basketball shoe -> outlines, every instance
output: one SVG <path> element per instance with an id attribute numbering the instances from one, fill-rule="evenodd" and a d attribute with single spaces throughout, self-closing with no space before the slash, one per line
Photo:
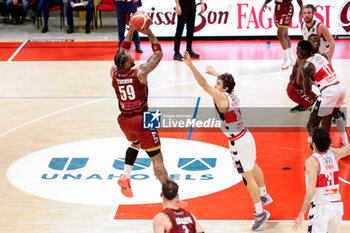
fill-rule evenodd
<path id="1" fill-rule="evenodd" d="M 265 195 L 260 197 L 262 206 L 268 205 L 269 204 L 273 202 L 273 199 L 269 196 L 271 195 L 267 194 Z"/>
<path id="2" fill-rule="evenodd" d="M 133 193 L 131 189 L 130 180 L 131 182 L 130 178 L 127 178 L 126 175 L 123 174 L 118 180 L 118 184 L 121 188 L 121 193 L 126 197 L 131 198 L 133 197 Z"/>
<path id="3" fill-rule="evenodd" d="M 254 211 L 255 218 L 254 225 L 253 223 L 252 230 L 255 231 L 260 230 L 264 225 L 269 218 L 270 217 L 270 213 L 268 211 L 264 210 L 263 211 L 263 212 L 259 214 L 256 214 Z"/>
<path id="4" fill-rule="evenodd" d="M 283 62 L 281 66 L 281 69 L 284 70 L 285 70 L 289 68 L 290 65 L 291 67 L 291 62 L 289 58 L 284 58 Z"/>

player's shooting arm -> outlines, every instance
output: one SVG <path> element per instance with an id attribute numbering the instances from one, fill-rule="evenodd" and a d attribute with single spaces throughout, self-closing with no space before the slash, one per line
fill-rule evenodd
<path id="1" fill-rule="evenodd" d="M 343 158 L 349 155 L 350 153 L 350 144 L 347 145 L 341 148 L 333 149 L 333 153 L 334 153 L 336 159 L 339 160 L 342 158 Z"/>
<path id="2" fill-rule="evenodd" d="M 132 19 L 131 21 L 132 13 L 130 16 L 129 26 L 129 30 L 119 49 L 119 52 L 128 51 L 130 50 L 132 40 L 135 29 L 133 24 L 132 23 Z"/>
<path id="3" fill-rule="evenodd" d="M 147 81 L 147 75 L 157 67 L 161 60 L 163 56 L 163 53 L 160 45 L 158 40 L 154 35 L 150 29 L 145 30 L 147 31 L 141 32 L 147 35 L 152 45 L 153 52 L 154 52 L 152 56 L 148 59 L 146 63 L 141 64 L 138 68 L 138 75 L 140 79 L 141 82 L 145 84 Z"/>
<path id="4" fill-rule="evenodd" d="M 325 24 L 321 23 L 318 29 L 320 34 L 324 37 L 329 44 L 330 46 L 329 48 L 328 61 L 331 63 L 335 48 L 335 44 L 333 36 L 330 33 L 328 29 Z"/>
<path id="5" fill-rule="evenodd" d="M 301 70 L 303 81 L 303 88 L 306 94 L 309 94 L 311 91 L 311 82 L 310 77 L 312 77 L 313 76 L 315 72 L 314 68 L 312 64 L 308 62 L 307 62 L 302 66 Z"/>

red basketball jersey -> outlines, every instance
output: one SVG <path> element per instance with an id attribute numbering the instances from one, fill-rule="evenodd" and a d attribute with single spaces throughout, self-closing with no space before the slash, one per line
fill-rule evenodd
<path id="1" fill-rule="evenodd" d="M 137 69 L 132 69 L 128 71 L 124 71 L 118 70 L 114 72 L 112 84 L 115 90 L 119 103 L 119 107 L 121 114 L 132 115 L 136 115 L 148 110 L 148 86 L 141 83 L 137 76 Z"/>
<path id="2" fill-rule="evenodd" d="M 168 208 L 167 208 L 162 211 L 162 212 L 168 216 L 172 224 L 172 229 L 171 227 L 170 233 L 196 233 L 196 227 L 194 219 L 191 214 L 187 211 L 181 208 L 172 209 Z"/>

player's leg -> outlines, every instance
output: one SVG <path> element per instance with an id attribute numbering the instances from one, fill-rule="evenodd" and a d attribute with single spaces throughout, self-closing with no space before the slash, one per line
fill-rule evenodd
<path id="1" fill-rule="evenodd" d="M 333 214 L 332 215 L 329 222 L 327 232 L 330 233 L 336 233 L 338 232 L 341 225 L 343 213 L 343 203 L 341 202 L 337 202 L 339 203 L 334 203 L 330 204 L 330 208 L 331 208 L 329 212 Z"/>
<path id="2" fill-rule="evenodd" d="M 327 227 L 329 219 L 328 217 L 328 213 L 326 210 L 326 205 L 314 205 L 312 204 L 309 211 L 308 216 L 309 220 L 308 227 L 308 231 L 306 232 L 317 233 L 326 233 L 327 231 Z"/>
<path id="3" fill-rule="evenodd" d="M 279 26 L 277 32 L 277 36 L 280 42 L 283 52 L 284 58 L 283 62 L 281 66 L 281 69 L 285 70 L 286 69 L 291 65 L 292 61 L 290 60 L 289 53 L 289 45 L 288 40 L 289 42 L 288 32 L 288 28 L 283 26 Z"/>
<path id="4" fill-rule="evenodd" d="M 334 117 L 337 127 L 342 139 L 342 144 L 345 145 L 343 146 L 348 145 L 348 138 L 346 130 L 345 119 L 345 115 L 339 108 L 335 108 L 333 113 L 332 116 Z"/>
<path id="5" fill-rule="evenodd" d="M 273 202 L 273 200 L 267 192 L 265 184 L 263 171 L 261 169 L 255 161 L 255 164 L 253 168 L 253 175 L 255 179 L 259 189 L 259 193 L 262 206 L 268 205 L 269 204 Z"/>
<path id="6" fill-rule="evenodd" d="M 252 230 L 257 230 L 261 229 L 266 222 L 270 215 L 267 211 L 263 210 L 260 195 L 259 187 L 256 180 L 254 176 L 254 171 L 259 179 L 259 183 L 264 185 L 263 178 L 263 174 L 261 178 L 262 171 L 259 171 L 260 168 L 256 168 L 255 172 L 254 170 L 256 158 L 256 152 L 255 143 L 254 139 L 248 129 L 243 137 L 235 141 L 230 141 L 229 145 L 232 159 L 237 170 L 240 173 L 254 203 L 255 209 L 255 221 L 252 227 Z"/>
<path id="7" fill-rule="evenodd" d="M 167 179 L 169 179 L 169 177 L 166 169 L 163 162 L 163 157 L 161 152 L 160 149 L 158 149 L 154 151 L 146 151 L 152 161 L 154 173 L 161 184 Z"/>
<path id="8" fill-rule="evenodd" d="M 289 82 L 288 86 L 287 87 L 287 93 L 289 98 L 300 106 L 305 110 L 306 109 L 310 111 L 311 110 L 313 105 L 317 99 L 317 95 L 313 92 L 309 93 L 311 94 L 306 94 L 302 88 L 293 85 Z M 291 112 L 303 111 L 299 108 L 295 110 L 291 109 Z"/>
<path id="9" fill-rule="evenodd" d="M 133 193 L 131 187 L 131 173 L 132 169 L 137 157 L 140 147 L 139 141 L 135 140 L 128 148 L 126 151 L 124 168 L 122 176 L 118 179 L 118 184 L 121 188 L 121 191 L 123 195 L 130 198 L 133 197 Z M 128 135 L 129 138 L 133 138 L 131 137 Z"/>
<path id="10" fill-rule="evenodd" d="M 174 43 L 174 55 L 173 59 L 175 60 L 182 61 L 183 57 L 180 52 L 180 47 L 181 39 L 188 12 L 188 8 L 187 10 L 186 7 L 181 6 L 182 11 L 181 15 L 178 15 L 177 18 L 177 24 L 175 36 Z"/>

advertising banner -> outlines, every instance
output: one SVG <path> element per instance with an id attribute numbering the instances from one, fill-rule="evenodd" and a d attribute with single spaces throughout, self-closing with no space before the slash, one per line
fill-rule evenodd
<path id="1" fill-rule="evenodd" d="M 276 28 L 274 14 L 275 0 L 269 3 L 265 12 L 261 9 L 265 0 L 203 0 L 207 9 L 201 14 L 200 0 L 196 0 L 197 6 L 195 26 L 195 36 L 206 37 L 223 37 L 256 36 L 276 36 Z M 312 4 L 316 7 L 317 11 L 314 18 L 324 23 L 333 35 L 344 36 L 350 37 L 350 0 L 338 0 L 334 1 L 324 0 L 309 0 L 306 4 Z M 143 10 L 149 13 L 152 19 L 152 31 L 159 37 L 174 37 L 176 29 L 177 15 L 175 9 L 175 0 L 145 0 L 143 6 L 138 10 Z M 293 0 L 294 12 L 289 35 L 301 35 L 300 26 L 302 19 L 299 15 L 300 9 L 297 1 Z M 185 28 L 183 36 L 187 32 Z"/>

